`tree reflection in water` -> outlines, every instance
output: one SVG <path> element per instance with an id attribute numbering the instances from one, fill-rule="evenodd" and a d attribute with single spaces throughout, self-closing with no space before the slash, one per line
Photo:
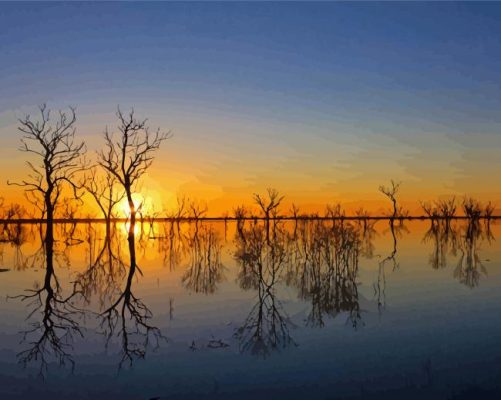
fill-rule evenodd
<path id="1" fill-rule="evenodd" d="M 149 323 L 153 316 L 147 305 L 138 297 L 133 293 L 133 281 L 137 273 L 142 274 L 136 260 L 136 249 L 135 224 L 132 220 L 129 224 L 127 238 L 129 254 L 129 262 L 126 277 L 125 286 L 118 293 L 115 299 L 100 313 L 101 323 L 101 327 L 106 338 L 106 345 L 107 347 L 115 336 L 120 340 L 120 356 L 119 369 L 125 364 L 132 366 L 133 361 L 139 358 L 144 358 L 149 347 L 158 347 L 159 341 L 165 339 L 159 328 Z"/>
<path id="2" fill-rule="evenodd" d="M 57 241 L 53 232 L 37 225 L 6 224 L 2 229 L 0 247 L 13 246 L 14 269 L 23 270 L 44 267 L 42 281 L 21 295 L 15 297 L 28 304 L 30 327 L 23 332 L 25 348 L 18 355 L 20 362 L 26 365 L 37 362 L 42 376 L 46 373 L 48 364 L 53 361 L 73 366 L 72 348 L 75 338 L 84 335 L 83 317 L 96 317 L 107 344 L 119 348 L 119 367 L 132 364 L 136 359 L 145 357 L 148 350 L 157 346 L 165 338 L 153 322 L 153 313 L 143 300 L 135 294 L 135 283 L 142 274 L 138 265 L 136 252 L 146 254 L 150 245 L 157 245 L 172 270 L 181 263 L 187 263 L 179 283 L 188 291 L 208 295 L 215 294 L 227 271 L 223 264 L 223 241 L 215 226 L 198 220 L 195 224 L 180 224 L 176 220 L 155 228 L 158 233 L 153 236 L 142 230 L 138 239 L 132 223 L 125 232 L 120 224 L 57 225 Z M 305 326 L 324 327 L 328 319 L 345 315 L 350 327 L 357 328 L 363 325 L 358 283 L 360 258 L 371 259 L 375 253 L 373 239 L 377 236 L 373 221 L 352 221 L 339 217 L 326 220 L 295 220 L 292 225 L 275 219 L 267 224 L 257 221 L 240 220 L 236 223 L 233 256 L 237 264 L 236 281 L 242 290 L 256 292 L 255 302 L 241 325 L 233 332 L 241 350 L 262 357 L 296 344 L 291 334 L 295 325 L 284 308 L 279 294 L 286 287 L 295 289 L 299 299 L 307 303 L 309 308 L 304 319 Z M 423 240 L 433 246 L 429 261 L 433 269 L 447 268 L 448 256 L 455 257 L 453 276 L 462 284 L 471 288 L 476 287 L 487 272 L 480 254 L 481 244 L 494 240 L 488 220 L 470 219 L 464 222 L 431 220 L 431 225 Z M 391 246 L 388 254 L 377 263 L 377 280 L 374 285 L 375 300 L 381 313 L 386 303 L 386 275 L 388 266 L 398 269 L 398 240 L 407 229 L 401 222 L 395 221 L 388 229 Z M 60 277 L 58 266 L 68 268 L 72 249 L 88 245 L 87 264 L 83 270 L 75 274 L 71 284 Z M 38 236 L 41 244 L 37 251 L 27 255 L 22 250 Z M 166 297 L 165 312 L 173 318 L 173 297 Z"/>
<path id="3" fill-rule="evenodd" d="M 279 279 L 286 260 L 285 237 L 284 232 L 275 224 L 272 229 L 271 236 L 267 225 L 263 226 L 254 222 L 250 228 L 237 231 L 235 259 L 239 265 L 238 283 L 242 289 L 247 290 L 252 289 L 257 290 L 257 300 L 241 327 L 237 329 L 234 336 L 240 341 L 240 351 L 263 357 L 268 356 L 272 351 L 287 347 L 295 343 L 290 334 L 291 322 L 276 295 L 276 285 Z"/>
<path id="4" fill-rule="evenodd" d="M 389 222 L 389 232 L 391 233 L 392 243 L 392 248 L 389 254 L 378 263 L 378 272 L 377 281 L 373 284 L 374 291 L 374 295 L 377 300 L 378 308 L 380 315 L 386 306 L 386 264 L 391 264 L 393 272 L 399 268 L 399 263 L 397 258 L 398 248 L 398 238 L 401 238 L 403 234 L 409 232 L 405 225 L 403 220 L 399 220 L 395 225 L 395 221 L 390 219 Z"/>
<path id="5" fill-rule="evenodd" d="M 463 232 L 460 234 L 461 238 L 459 249 L 460 255 L 453 274 L 458 281 L 464 285 L 470 288 L 478 286 L 481 275 L 487 275 L 487 271 L 480 257 L 480 246 L 483 241 L 491 241 L 493 238 L 490 227 L 490 223 L 487 219 L 484 228 L 478 218 L 469 219 L 467 226 L 463 228 Z"/>
<path id="6" fill-rule="evenodd" d="M 115 224 L 106 223 L 105 228 L 104 238 L 101 237 L 102 225 L 94 226 L 90 223 L 87 227 L 87 240 L 89 247 L 88 255 L 89 263 L 86 269 L 77 276 L 77 282 L 83 292 L 86 304 L 90 306 L 91 301 L 96 295 L 99 300 L 99 308 L 102 310 L 106 305 L 110 303 L 120 290 L 120 284 L 127 272 L 127 266 L 124 261 L 123 251 L 119 233 L 119 227 Z"/>
<path id="7" fill-rule="evenodd" d="M 483 263 L 480 255 L 481 245 L 484 242 L 491 243 L 494 238 L 491 230 L 490 221 L 487 219 L 482 222 L 479 218 L 468 218 L 465 223 L 459 223 L 443 219 L 436 220 L 431 220 L 431 225 L 423 240 L 425 242 L 432 242 L 433 246 L 433 250 L 429 258 L 429 264 L 435 269 L 447 268 L 448 264 L 448 256 L 457 257 L 457 261 L 452 275 L 462 284 L 471 288 L 478 286 L 480 279 L 482 275 L 487 275 L 487 271 Z"/>
<path id="8" fill-rule="evenodd" d="M 242 350 L 264 356 L 271 352 L 295 343 L 290 334 L 290 329 L 293 325 L 277 297 L 277 285 L 282 284 L 298 288 L 299 299 L 311 302 L 311 309 L 305 321 L 306 326 L 324 327 L 326 315 L 333 318 L 342 313 L 348 314 L 347 322 L 355 329 L 362 323 L 357 280 L 361 248 L 364 241 L 366 248 L 373 248 L 367 237 L 367 229 L 362 229 L 356 224 L 350 223 L 341 218 L 336 218 L 329 222 L 321 220 L 307 221 L 297 221 L 292 232 L 287 231 L 285 224 L 274 221 L 269 235 L 265 226 L 254 222 L 246 229 L 240 226 L 236 234 L 236 245 L 235 258 L 239 264 L 238 283 L 243 290 L 256 290 L 258 300 L 241 327 L 234 334 L 240 340 Z"/>
<path id="9" fill-rule="evenodd" d="M 301 224 L 293 241 L 288 244 L 292 250 L 288 265 L 288 276 L 287 280 L 298 288 L 300 299 L 311 301 L 311 310 L 306 320 L 307 325 L 322 327 L 325 323 L 325 316 L 335 317 L 339 314 L 346 312 L 348 316 L 348 321 L 355 329 L 359 326 L 361 319 L 357 281 L 359 258 L 363 234 L 356 225 L 347 222 L 342 219 L 337 219 L 328 225 L 321 221 L 314 221 Z"/>
<path id="10" fill-rule="evenodd" d="M 218 285 L 224 278 L 224 267 L 221 260 L 221 253 L 222 247 L 221 240 L 218 234 L 212 226 L 203 226 L 199 228 L 197 220 L 195 231 L 189 241 L 190 256 L 188 266 L 182 278 L 182 283 L 185 288 L 196 293 L 213 294 L 216 290 Z"/>
<path id="11" fill-rule="evenodd" d="M 42 283 L 36 283 L 33 289 L 26 289 L 27 293 L 12 297 L 28 303 L 29 313 L 26 319 L 30 321 L 30 328 L 22 332 L 22 342 L 28 346 L 17 355 L 19 360 L 24 367 L 33 362 L 38 363 L 40 376 L 44 377 L 48 369 L 49 362 L 53 359 L 57 360 L 60 365 L 70 364 L 73 370 L 74 362 L 71 352 L 75 336 L 83 337 L 83 330 L 79 320 L 83 315 L 83 311 L 75 305 L 78 298 L 82 296 L 82 292 L 73 284 L 71 292 L 65 295 L 61 284 L 55 271 L 55 265 L 61 259 L 67 261 L 67 257 L 61 257 L 65 252 L 56 248 L 52 226 L 50 224 L 44 230 L 42 226 L 40 232 L 42 245 L 33 255 L 22 259 L 26 261 L 23 266 L 29 265 L 34 266 L 41 261 L 45 267 Z M 66 241 L 58 242 L 64 246 Z"/>

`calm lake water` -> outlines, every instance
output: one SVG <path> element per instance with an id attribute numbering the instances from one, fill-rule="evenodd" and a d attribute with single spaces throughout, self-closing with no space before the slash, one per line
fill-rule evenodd
<path id="1" fill-rule="evenodd" d="M 53 243 L 46 247 L 40 225 L 8 225 L 0 227 L 0 399 L 252 399 L 422 398 L 499 398 L 501 385 L 501 269 L 500 222 L 446 222 L 416 221 L 392 226 L 385 220 L 366 223 L 349 221 L 269 222 L 237 222 L 162 223 L 135 225 L 131 239 L 123 222 L 107 229 L 105 224 L 56 224 Z"/>

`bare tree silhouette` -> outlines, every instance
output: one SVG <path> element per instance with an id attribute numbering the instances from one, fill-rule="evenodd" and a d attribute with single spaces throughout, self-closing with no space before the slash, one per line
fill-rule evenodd
<path id="1" fill-rule="evenodd" d="M 199 220 L 205 216 L 208 210 L 208 209 L 207 205 L 199 202 L 195 200 L 191 200 L 189 204 L 190 214 L 190 218 L 192 218 L 195 222 L 195 226 L 196 234 L 198 233 L 199 221 Z"/>
<path id="2" fill-rule="evenodd" d="M 462 204 L 463 208 L 464 215 L 468 218 L 472 220 L 477 220 L 481 217 L 482 213 L 482 207 L 479 201 L 476 200 L 470 197 L 465 197 Z"/>
<path id="3" fill-rule="evenodd" d="M 284 196 L 280 196 L 279 192 L 275 189 L 271 188 L 267 188 L 267 198 L 256 193 L 252 196 L 257 205 L 260 207 L 264 217 L 267 220 L 269 220 L 273 212 L 277 210 L 280 204 L 284 198 Z"/>
<path id="4" fill-rule="evenodd" d="M 123 190 L 115 190 L 118 182 L 116 177 L 108 171 L 102 176 L 98 176 L 98 172 L 95 167 L 90 170 L 89 174 L 85 177 L 83 185 L 87 191 L 92 197 L 98 206 L 106 222 L 108 227 L 115 216 L 114 213 L 114 209 L 119 202 L 124 198 L 125 194 Z"/>
<path id="5" fill-rule="evenodd" d="M 399 216 L 399 212 L 400 210 L 397 205 L 397 200 L 396 196 L 398 192 L 401 185 L 401 182 L 396 182 L 393 180 L 391 180 L 390 183 L 391 186 L 385 187 L 387 186 L 382 185 L 379 187 L 379 191 L 386 196 L 391 200 L 393 209 L 392 211 L 391 220 L 393 220 Z"/>
<path id="6" fill-rule="evenodd" d="M 284 196 L 280 196 L 279 192 L 275 189 L 271 188 L 267 188 L 267 200 L 265 197 L 255 193 L 253 196 L 253 198 L 256 203 L 260 207 L 262 212 L 265 219 L 266 227 L 266 237 L 269 242 L 270 226 L 270 219 L 272 215 L 275 220 L 278 213 L 278 208 L 280 204 L 284 198 Z"/>
<path id="7" fill-rule="evenodd" d="M 489 201 L 487 205 L 485 206 L 484 211 L 484 217 L 489 221 L 492 217 L 494 213 L 495 209 L 495 206 Z"/>
<path id="8" fill-rule="evenodd" d="M 138 120 L 135 117 L 133 108 L 128 114 L 124 114 L 118 107 L 117 116 L 119 120 L 118 129 L 118 139 L 106 129 L 104 133 L 105 143 L 105 149 L 98 152 L 98 162 L 111 176 L 115 177 L 125 193 L 129 207 L 131 224 L 134 224 L 136 219 L 137 207 L 134 203 L 132 195 L 140 180 L 151 165 L 154 158 L 154 154 L 159 148 L 162 142 L 170 137 L 170 132 L 165 133 L 161 132 L 159 127 L 153 134 L 147 125 L 147 120 Z"/>
<path id="9" fill-rule="evenodd" d="M 72 190 L 75 198 L 79 197 L 77 193 L 78 186 L 76 180 L 77 174 L 82 171 L 82 157 L 85 150 L 85 143 L 75 141 L 75 126 L 76 118 L 75 109 L 70 107 L 70 114 L 60 111 L 54 124 L 50 125 L 50 113 L 45 104 L 40 107 L 40 120 L 32 121 L 29 115 L 19 121 L 20 125 L 18 129 L 22 132 L 23 136 L 21 140 L 22 144 L 20 150 L 36 156 L 40 164 L 30 161 L 26 161 L 31 171 L 29 178 L 20 182 L 7 182 L 25 188 L 26 198 L 42 212 L 42 218 L 46 216 L 47 221 L 53 221 L 55 211 L 65 186 Z M 48 224 L 47 229 L 52 231 L 52 226 Z"/>
<path id="10" fill-rule="evenodd" d="M 233 209 L 234 216 L 237 222 L 237 230 L 242 237 L 243 235 L 243 229 L 245 224 L 245 220 L 248 212 L 244 205 L 242 205 Z"/>
<path id="11" fill-rule="evenodd" d="M 433 223 L 436 219 L 440 217 L 440 212 L 438 208 L 435 204 L 428 202 L 420 202 L 421 207 L 423 210 L 425 214 L 432 222 Z"/>

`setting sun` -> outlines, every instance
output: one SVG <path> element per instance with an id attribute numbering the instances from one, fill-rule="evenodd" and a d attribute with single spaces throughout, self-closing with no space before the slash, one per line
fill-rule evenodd
<path id="1" fill-rule="evenodd" d="M 133 193 L 132 196 L 135 208 L 138 214 L 147 215 L 152 212 L 153 208 L 152 201 L 150 197 L 146 196 L 146 197 L 139 193 Z M 117 205 L 117 209 L 118 217 L 127 218 L 130 216 L 130 211 L 128 202 L 127 198 L 123 198 Z"/>

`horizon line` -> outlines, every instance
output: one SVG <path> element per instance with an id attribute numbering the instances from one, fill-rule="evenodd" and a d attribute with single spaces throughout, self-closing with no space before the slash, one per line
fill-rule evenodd
<path id="1" fill-rule="evenodd" d="M 136 218 L 136 222 L 144 223 L 161 222 L 185 222 L 208 221 L 264 221 L 268 220 L 273 221 L 306 221 L 325 220 L 329 221 L 334 220 L 357 220 L 361 221 L 368 220 L 386 220 L 390 221 L 419 220 L 470 220 L 474 219 L 483 220 L 494 220 L 501 219 L 501 215 L 481 216 L 474 218 L 466 216 L 436 216 L 432 217 L 425 215 L 417 215 L 415 216 L 401 216 L 397 217 L 387 216 L 298 216 L 279 216 L 266 218 L 262 216 L 236 217 L 232 216 L 204 217 L 148 217 Z M 104 223 L 108 222 L 117 223 L 125 223 L 129 222 L 129 218 L 113 218 L 109 219 L 103 218 L 54 218 L 51 222 L 58 223 Z M 0 224 L 32 224 L 47 223 L 48 219 L 38 218 L 0 219 Z"/>

